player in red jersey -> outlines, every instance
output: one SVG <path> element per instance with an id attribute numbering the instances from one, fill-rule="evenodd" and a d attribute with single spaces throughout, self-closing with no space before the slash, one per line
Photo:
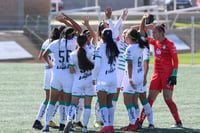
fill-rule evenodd
<path id="1" fill-rule="evenodd" d="M 154 73 L 152 77 L 149 89 L 149 92 L 148 99 L 151 106 L 160 92 L 163 90 L 163 95 L 164 99 L 174 118 L 176 123 L 171 127 L 181 128 L 182 127 L 182 123 L 179 117 L 178 111 L 176 105 L 172 99 L 174 85 L 176 85 L 176 78 L 178 67 L 178 60 L 176 47 L 174 45 L 172 41 L 165 37 L 165 24 L 160 24 L 162 25 L 158 25 L 153 28 L 153 38 L 148 38 L 150 45 L 151 43 L 154 47 L 154 53 L 155 57 L 154 64 Z M 143 109 L 140 116 L 139 123 L 141 126 L 146 116 L 144 109 Z"/>

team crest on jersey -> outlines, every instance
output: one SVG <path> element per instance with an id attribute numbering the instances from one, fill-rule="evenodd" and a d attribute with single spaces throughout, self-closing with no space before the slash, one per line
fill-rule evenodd
<path id="1" fill-rule="evenodd" d="M 159 54 L 157 55 L 161 54 L 161 53 L 160 49 L 156 49 L 156 54 Z"/>
<path id="2" fill-rule="evenodd" d="M 162 49 L 165 49 L 166 47 L 166 45 L 164 45 L 163 44 Z"/>

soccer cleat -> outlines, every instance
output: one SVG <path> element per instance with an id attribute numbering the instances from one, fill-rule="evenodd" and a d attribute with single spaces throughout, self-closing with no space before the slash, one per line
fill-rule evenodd
<path id="1" fill-rule="evenodd" d="M 69 120 L 64 130 L 64 133 L 69 133 L 70 130 L 72 126 L 72 122 L 70 121 Z"/>
<path id="2" fill-rule="evenodd" d="M 143 123 L 139 121 L 137 121 L 138 128 L 136 129 L 141 129 L 142 127 L 142 125 Z"/>
<path id="3" fill-rule="evenodd" d="M 58 126 L 52 121 L 49 122 L 49 127 L 56 129 L 58 129 L 60 127 Z"/>
<path id="4" fill-rule="evenodd" d="M 65 125 L 66 124 L 60 124 L 59 129 L 59 131 L 64 131 Z"/>
<path id="5" fill-rule="evenodd" d="M 154 130 L 154 125 L 153 124 L 149 124 L 148 129 L 152 130 L 153 128 Z"/>
<path id="6" fill-rule="evenodd" d="M 82 129 L 82 132 L 86 132 L 84 133 L 88 132 L 87 127 L 85 125 Z"/>
<path id="7" fill-rule="evenodd" d="M 43 127 L 40 121 L 39 120 L 35 120 L 35 121 L 32 127 L 35 129 L 41 130 Z"/>
<path id="8" fill-rule="evenodd" d="M 110 127 L 108 126 L 103 127 L 99 132 L 95 132 L 98 133 L 110 133 Z"/>
<path id="9" fill-rule="evenodd" d="M 134 124 L 129 124 L 128 126 L 120 128 L 121 131 L 136 131 L 138 126 L 137 123 L 136 124 L 132 125 Z"/>
<path id="10" fill-rule="evenodd" d="M 103 122 L 101 121 L 96 121 L 93 126 L 96 128 L 101 128 L 103 126 Z"/>
<path id="11" fill-rule="evenodd" d="M 114 127 L 112 126 L 108 126 L 109 128 L 108 132 L 113 133 L 114 133 Z"/>
<path id="12" fill-rule="evenodd" d="M 171 128 L 183 128 L 181 120 L 180 122 L 176 122 L 176 124 L 172 125 Z"/>
<path id="13" fill-rule="evenodd" d="M 82 123 L 80 121 L 78 122 L 73 122 L 72 127 L 79 131 L 81 131 L 83 127 Z"/>
<path id="14" fill-rule="evenodd" d="M 45 125 L 43 129 L 41 130 L 44 132 L 49 132 L 49 125 Z"/>

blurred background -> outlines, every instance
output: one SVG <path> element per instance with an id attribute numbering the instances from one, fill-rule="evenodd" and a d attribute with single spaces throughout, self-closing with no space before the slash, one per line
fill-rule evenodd
<path id="1" fill-rule="evenodd" d="M 173 40 L 175 43 L 179 53 L 190 54 L 191 58 L 190 63 L 194 64 L 195 52 L 198 56 L 200 52 L 200 38 L 198 37 L 200 33 L 200 0 L 122 0 L 75 0 L 71 1 L 67 0 L 0 0 L 0 48 L 0 62 L 25 62 L 40 63 L 37 57 L 42 43 L 47 39 L 52 28 L 62 24 L 55 21 L 54 17 L 62 12 L 68 15 L 80 24 L 84 28 L 81 23 L 82 22 L 81 17 L 87 14 L 90 18 L 90 23 L 93 29 L 96 31 L 98 23 L 104 19 L 105 19 L 104 11 L 109 5 L 113 10 L 112 16 L 114 23 L 119 18 L 124 8 L 128 8 L 129 12 L 126 19 L 121 27 L 121 31 L 125 28 L 131 26 L 140 24 L 140 21 L 143 15 L 149 13 L 153 14 L 155 18 L 154 24 L 164 23 L 167 25 L 166 30 L 167 37 Z"/>

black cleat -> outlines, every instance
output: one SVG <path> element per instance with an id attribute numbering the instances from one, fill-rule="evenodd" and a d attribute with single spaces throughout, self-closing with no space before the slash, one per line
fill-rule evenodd
<path id="1" fill-rule="evenodd" d="M 43 128 L 43 127 L 40 121 L 39 120 L 35 120 L 35 121 L 32 127 L 35 129 L 42 130 Z"/>
<path id="2" fill-rule="evenodd" d="M 65 125 L 66 124 L 60 124 L 59 129 L 59 131 L 64 131 Z"/>
<path id="3" fill-rule="evenodd" d="M 72 122 L 70 121 L 69 121 L 66 126 L 64 130 L 64 133 L 69 133 L 72 126 Z"/>
<path id="4" fill-rule="evenodd" d="M 181 122 L 176 122 L 176 124 L 172 125 L 171 128 L 183 128 L 182 122 L 180 121 Z"/>

